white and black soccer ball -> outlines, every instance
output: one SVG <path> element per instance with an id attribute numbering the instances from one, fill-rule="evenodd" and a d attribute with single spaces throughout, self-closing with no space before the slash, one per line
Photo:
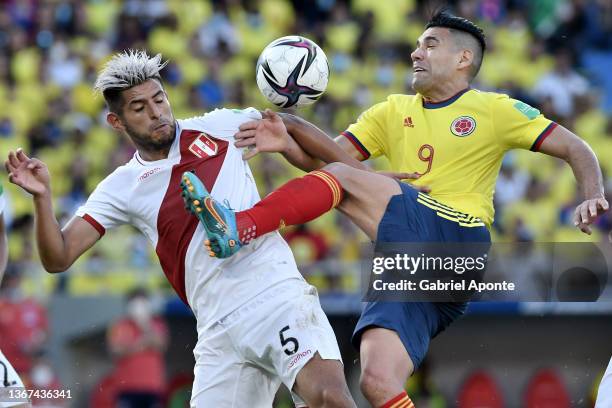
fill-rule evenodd
<path id="1" fill-rule="evenodd" d="M 298 36 L 286 36 L 271 42 L 262 52 L 257 63 L 256 73 L 257 85 L 264 96 L 275 105 L 285 108 L 310 104 L 314 103 L 325 91 L 329 77 L 329 68 L 327 58 L 322 49 L 312 41 L 304 37 Z"/>

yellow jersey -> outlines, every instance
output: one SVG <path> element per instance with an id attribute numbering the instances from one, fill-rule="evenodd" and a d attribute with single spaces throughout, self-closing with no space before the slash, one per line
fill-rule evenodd
<path id="1" fill-rule="evenodd" d="M 440 202 L 457 210 L 479 218 L 490 227 L 494 214 L 493 199 L 495 184 L 505 152 L 511 149 L 519 148 L 537 151 L 543 141 L 557 125 L 544 117 L 537 109 L 503 94 L 480 91 L 468 88 L 449 99 L 438 103 L 428 103 L 419 95 L 390 95 L 386 100 L 366 110 L 342 135 L 346 136 L 365 158 L 386 155 L 394 172 L 416 172 L 422 175 L 412 184 L 429 186 L 431 190 L 430 196 Z"/>

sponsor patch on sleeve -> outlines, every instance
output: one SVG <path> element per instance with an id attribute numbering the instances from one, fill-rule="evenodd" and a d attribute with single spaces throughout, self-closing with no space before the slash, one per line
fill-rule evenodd
<path id="1" fill-rule="evenodd" d="M 517 101 L 513 106 L 530 120 L 534 119 L 540 114 L 539 110 L 523 102 L 519 101 Z"/>

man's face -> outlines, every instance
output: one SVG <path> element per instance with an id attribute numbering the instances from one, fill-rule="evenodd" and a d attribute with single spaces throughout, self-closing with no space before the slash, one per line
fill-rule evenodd
<path id="1" fill-rule="evenodd" d="M 121 115 L 109 114 L 115 115 L 116 119 L 111 121 L 111 125 L 117 130 L 126 132 L 130 136 L 137 146 L 150 150 L 161 150 L 170 146 L 175 139 L 175 123 L 170 104 L 166 94 L 158 80 L 149 80 L 141 84 L 128 89 L 122 92 L 123 104 Z"/>
<path id="2" fill-rule="evenodd" d="M 422 94 L 425 94 L 434 87 L 439 87 L 446 82 L 456 74 L 457 65 L 461 58 L 461 52 L 457 50 L 454 40 L 448 28 L 440 27 L 432 27 L 424 31 L 417 41 L 417 47 L 411 54 L 411 58 L 413 62 L 413 74 L 412 85 L 414 90 Z"/>

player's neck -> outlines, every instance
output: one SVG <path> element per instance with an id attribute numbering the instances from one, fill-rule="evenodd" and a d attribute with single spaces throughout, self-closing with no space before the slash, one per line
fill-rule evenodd
<path id="1" fill-rule="evenodd" d="M 451 87 L 437 88 L 430 89 L 426 92 L 421 93 L 425 102 L 430 103 L 438 103 L 446 101 L 452 98 L 458 94 L 463 92 L 469 88 L 469 84 L 461 82 Z"/>
<path id="2" fill-rule="evenodd" d="M 140 147 L 137 148 L 138 154 L 142 160 L 150 162 L 150 161 L 154 161 L 166 159 L 168 157 L 170 149 L 170 145 L 169 147 L 157 150 L 147 150 Z"/>

